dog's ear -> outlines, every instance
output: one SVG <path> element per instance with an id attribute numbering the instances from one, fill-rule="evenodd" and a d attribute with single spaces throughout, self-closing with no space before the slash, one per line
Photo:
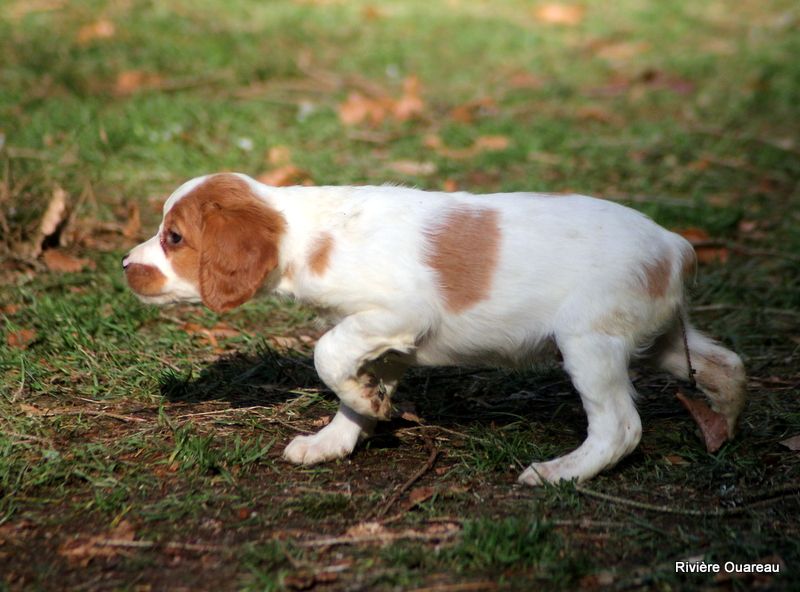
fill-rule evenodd
<path id="1" fill-rule="evenodd" d="M 228 207 L 223 207 L 218 203 L 209 203 L 205 209 L 200 249 L 199 281 L 201 298 L 204 304 L 215 312 L 224 312 L 240 305 L 252 297 L 265 280 L 268 274 L 277 267 L 279 259 L 279 243 L 284 224 L 281 214 L 254 200 L 250 203 L 241 203 Z"/>

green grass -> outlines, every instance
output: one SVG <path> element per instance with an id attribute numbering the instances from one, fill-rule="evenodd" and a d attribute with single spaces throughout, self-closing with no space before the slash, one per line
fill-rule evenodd
<path id="1" fill-rule="evenodd" d="M 666 2 L 585 0 L 582 20 L 574 26 L 541 23 L 534 2 L 345 2 L 218 0 L 28 2 L 11 0 L 0 5 L 0 485 L 0 589 L 326 589 L 401 589 L 493 583 L 508 589 L 546 588 L 697 589 L 714 584 L 709 577 L 674 574 L 674 561 L 691 557 L 748 562 L 780 557 L 787 569 L 765 585 L 792 590 L 797 584 L 799 457 L 778 443 L 800 432 L 798 321 L 800 317 L 800 66 L 800 15 L 795 2 Z M 730 258 L 702 265 L 691 294 L 694 322 L 744 356 L 751 398 L 738 438 L 710 456 L 674 396 L 679 384 L 663 376 L 636 371 L 645 436 L 635 453 L 585 487 L 637 503 L 601 501 L 570 484 L 531 490 L 514 485 L 523 465 L 574 449 L 585 433 L 585 417 L 571 385 L 555 365 L 522 372 L 439 369 L 409 372 L 398 397 L 413 402 L 425 426 L 393 421 L 350 459 L 303 470 L 283 464 L 279 453 L 295 434 L 316 431 L 337 404 L 316 377 L 310 355 L 321 329 L 302 306 L 265 297 L 223 316 L 195 307 L 154 308 L 142 305 L 127 291 L 119 270 L 119 257 L 157 226 L 161 201 L 183 180 L 207 172 L 235 169 L 255 176 L 270 170 L 269 150 L 283 147 L 316 184 L 403 183 L 431 189 L 578 191 L 629 203 L 671 229 L 702 227 Z M 418 76 L 426 109 L 420 119 L 345 126 L 337 111 L 351 92 L 378 88 L 396 98 L 407 76 Z M 51 273 L 30 251 L 41 217 L 57 186 L 66 191 L 72 216 L 61 238 L 66 252 L 92 260 L 93 271 Z M 456 159 L 429 146 L 433 134 L 451 148 L 467 149 L 483 136 L 506 136 L 509 147 Z M 132 524 L 138 545 L 92 556 L 91 538 L 107 538 L 123 520 Z M 383 519 L 385 541 L 316 544 L 363 528 L 391 501 Z M 442 451 L 435 465 L 393 502 L 392 495 L 425 463 L 433 444 Z M 391 164 L 402 159 L 432 165 L 432 173 L 399 174 Z M 80 40 L 98 19 L 114 23 L 111 37 Z M 468 122 L 453 116 L 455 107 L 489 98 Z M 117 81 L 136 72 L 151 83 L 123 93 Z M 212 340 L 196 329 L 221 324 L 239 333 Z M 132 237 L 121 233 L 135 204 L 143 225 Z M 431 497 L 415 505 L 408 498 L 418 488 L 434 488 Z M 68 559 L 70 544 L 91 550 L 83 562 Z M 25 349 L 8 343 L 20 331 L 31 331 Z M 758 583 L 743 577 L 729 587 L 745 590 Z M 648 510 L 641 503 L 668 507 L 678 513 Z M 454 535 L 434 536 L 443 525 L 452 525 Z M 717 510 L 739 507 L 744 511 L 718 517 Z"/>

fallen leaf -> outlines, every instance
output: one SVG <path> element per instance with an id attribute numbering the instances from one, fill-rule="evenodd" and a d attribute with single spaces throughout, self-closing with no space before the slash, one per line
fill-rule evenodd
<path id="1" fill-rule="evenodd" d="M 257 177 L 257 180 L 267 185 L 278 187 L 296 185 L 313 185 L 310 175 L 305 171 L 294 165 L 288 164 L 263 173 Z"/>
<path id="2" fill-rule="evenodd" d="M 396 99 L 376 91 L 372 96 L 366 95 L 358 91 L 351 92 L 346 99 L 339 107 L 339 119 L 346 125 L 356 125 L 366 122 L 373 126 L 381 125 L 389 117 L 401 122 L 415 118 L 423 114 L 425 107 L 425 103 L 421 96 L 421 84 L 417 76 L 409 76 L 404 80 L 402 95 Z"/>
<path id="3" fill-rule="evenodd" d="M 122 230 L 122 234 L 127 238 L 133 238 L 137 236 L 141 228 L 140 210 L 137 203 L 134 202 L 130 204 L 128 211 L 128 219 Z"/>
<path id="4" fill-rule="evenodd" d="M 79 258 L 68 254 L 58 249 L 48 249 L 43 252 L 42 258 L 46 267 L 51 271 L 65 273 L 76 273 L 81 271 L 86 268 L 95 269 L 96 265 L 92 260 L 85 258 Z"/>
<path id="5" fill-rule="evenodd" d="M 477 138 L 470 147 L 461 149 L 446 146 L 440 136 L 432 134 L 426 137 L 423 142 L 426 147 L 432 149 L 442 156 L 455 159 L 463 159 L 473 157 L 483 152 L 501 151 L 507 149 L 510 145 L 510 139 L 505 136 L 496 135 L 492 136 L 481 136 Z"/>
<path id="6" fill-rule="evenodd" d="M 78 564 L 84 567 L 88 566 L 93 559 L 102 558 L 110 559 L 118 555 L 128 555 L 131 551 L 120 545 L 110 545 L 109 542 L 130 542 L 135 540 L 135 531 L 133 527 L 127 520 L 123 520 L 106 535 L 85 537 L 80 535 L 66 542 L 59 547 L 58 553 L 72 563 Z"/>
<path id="7" fill-rule="evenodd" d="M 343 103 L 339 107 L 339 116 L 341 121 L 346 125 L 356 125 L 366 121 L 374 126 L 381 124 L 386 118 L 388 111 L 388 106 L 387 99 L 375 98 L 368 97 L 359 92 L 351 92 Z"/>
<path id="8" fill-rule="evenodd" d="M 443 180 L 442 187 L 443 191 L 448 192 L 455 192 L 459 190 L 458 184 L 456 180 L 450 178 Z"/>
<path id="9" fill-rule="evenodd" d="M 410 492 L 408 498 L 409 508 L 417 505 L 433 497 L 437 490 L 433 487 L 415 487 Z"/>
<path id="10" fill-rule="evenodd" d="M 269 164 L 276 167 L 291 164 L 291 151 L 289 147 L 281 145 L 277 146 L 273 146 L 268 150 L 266 159 Z"/>
<path id="11" fill-rule="evenodd" d="M 6 340 L 8 346 L 17 349 L 27 349 L 30 344 L 36 339 L 37 335 L 36 331 L 31 329 L 21 329 L 19 330 L 8 334 Z"/>
<path id="12" fill-rule="evenodd" d="M 77 36 L 77 42 L 83 46 L 97 39 L 106 39 L 113 38 L 116 32 L 115 26 L 113 22 L 107 19 L 101 19 L 92 23 L 85 25 L 79 29 Z"/>
<path id="13" fill-rule="evenodd" d="M 431 162 L 420 162 L 408 160 L 399 160 L 387 164 L 388 168 L 400 174 L 412 176 L 420 176 L 431 175 L 437 172 L 437 166 Z"/>
<path id="14" fill-rule="evenodd" d="M 16 304 L 7 304 L 0 307 L 0 314 L 9 315 L 13 315 L 20 311 L 20 306 Z"/>
<path id="15" fill-rule="evenodd" d="M 355 537 L 373 536 L 388 532 L 384 526 L 378 522 L 362 522 L 346 530 L 346 536 Z"/>
<path id="16" fill-rule="evenodd" d="M 529 72 L 519 72 L 512 75 L 509 80 L 509 86 L 514 89 L 528 89 L 535 90 L 539 89 L 543 86 L 544 82 L 541 78 Z"/>
<path id="17" fill-rule="evenodd" d="M 497 108 L 496 102 L 491 97 L 486 97 L 477 99 L 458 106 L 451 111 L 450 117 L 457 122 L 468 124 L 473 123 L 478 116 L 482 114 L 487 114 L 491 112 L 496 112 Z"/>
<path id="18" fill-rule="evenodd" d="M 594 55 L 600 58 L 613 63 L 625 62 L 644 53 L 650 49 L 650 44 L 643 41 L 622 41 L 618 42 L 602 43 L 598 47 L 592 48 Z"/>
<path id="19" fill-rule="evenodd" d="M 691 399 L 679 391 L 676 396 L 688 411 L 700 429 L 708 452 L 713 453 L 717 451 L 722 445 L 726 441 L 730 438 L 726 421 L 723 415 L 714 411 L 703 401 L 695 399 Z"/>
<path id="20" fill-rule="evenodd" d="M 406 78 L 403 83 L 403 93 L 399 100 L 394 103 L 392 110 L 394 117 L 399 121 L 406 121 L 419 116 L 424 112 L 425 104 L 421 97 L 421 84 L 417 76 L 412 75 Z"/>
<path id="21" fill-rule="evenodd" d="M 40 223 L 39 233 L 43 237 L 48 237 L 54 234 L 59 226 L 65 219 L 67 206 L 67 194 L 61 187 L 56 186 Z"/>
<path id="22" fill-rule="evenodd" d="M 159 87 L 163 82 L 161 77 L 158 74 L 146 72 L 141 70 L 131 70 L 120 72 L 117 76 L 114 87 L 115 94 L 122 96 L 132 94 L 143 89 L 150 89 Z"/>
<path id="23" fill-rule="evenodd" d="M 800 435 L 796 435 L 780 442 L 780 444 L 786 447 L 792 451 L 800 451 Z"/>
<path id="24" fill-rule="evenodd" d="M 537 21 L 547 24 L 567 26 L 575 26 L 581 23 L 584 17 L 585 10 L 582 6 L 557 3 L 551 3 L 538 6 L 534 11 L 534 16 Z"/>
<path id="25" fill-rule="evenodd" d="M 618 121 L 618 118 L 611 112 L 599 106 L 583 106 L 576 110 L 577 119 L 584 121 L 593 121 L 603 123 L 613 123 Z"/>
<path id="26" fill-rule="evenodd" d="M 272 336 L 270 339 L 277 347 L 285 349 L 295 349 L 299 348 L 301 344 L 300 340 L 290 336 Z"/>
<path id="27" fill-rule="evenodd" d="M 710 238 L 709 234 L 705 230 L 695 227 L 676 230 L 676 232 L 688 240 L 694 247 L 698 263 L 708 263 L 717 262 L 724 263 L 728 261 L 730 254 L 729 249 L 723 245 L 718 244 Z"/>
<path id="28" fill-rule="evenodd" d="M 675 466 L 686 465 L 690 463 L 684 458 L 678 455 L 672 454 L 664 456 L 664 460 L 669 464 Z"/>
<path id="29" fill-rule="evenodd" d="M 197 323 L 189 322 L 182 324 L 180 328 L 190 335 L 202 337 L 202 341 L 209 343 L 213 347 L 218 347 L 218 340 L 232 338 L 241 335 L 240 331 L 224 323 L 218 323 L 209 329 Z"/>
<path id="30" fill-rule="evenodd" d="M 314 420 L 310 423 L 314 427 L 323 427 L 329 424 L 332 420 L 332 416 L 324 416 Z"/>

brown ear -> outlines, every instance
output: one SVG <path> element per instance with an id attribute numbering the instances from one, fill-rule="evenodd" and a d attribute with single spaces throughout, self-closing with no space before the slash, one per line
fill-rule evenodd
<path id="1" fill-rule="evenodd" d="M 278 243 L 283 227 L 283 217 L 260 203 L 240 204 L 224 209 L 217 203 L 209 203 L 205 212 L 200 251 L 200 268 L 199 279 L 202 302 L 215 312 L 224 312 L 242 304 L 252 297 L 272 270 L 278 265 Z"/>

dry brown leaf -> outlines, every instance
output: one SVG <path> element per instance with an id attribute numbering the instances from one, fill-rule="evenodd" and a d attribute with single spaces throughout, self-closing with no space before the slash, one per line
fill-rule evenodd
<path id="1" fill-rule="evenodd" d="M 714 411 L 703 401 L 690 398 L 678 391 L 676 396 L 688 411 L 700 429 L 708 452 L 713 453 L 717 451 L 722 445 L 726 441 L 730 438 L 726 421 L 723 415 Z"/>
<path id="2" fill-rule="evenodd" d="M 44 263 L 48 270 L 55 272 L 68 273 L 77 273 L 87 268 L 91 269 L 95 269 L 96 265 L 92 260 L 85 258 L 79 258 L 68 254 L 58 249 L 48 249 L 43 252 L 42 257 Z"/>
<path id="3" fill-rule="evenodd" d="M 141 221 L 139 205 L 133 201 L 128 208 L 128 219 L 122 230 L 122 234 L 127 238 L 133 238 L 137 236 L 141 228 Z"/>
<path id="4" fill-rule="evenodd" d="M 619 41 L 621 42 L 602 43 L 593 51 L 594 55 L 610 62 L 625 62 L 646 52 L 650 47 L 649 43 L 642 41 Z"/>
<path id="5" fill-rule="evenodd" d="M 345 535 L 356 538 L 357 537 L 373 536 L 383 534 L 389 531 L 384 526 L 378 522 L 363 522 L 347 529 Z"/>
<path id="6" fill-rule="evenodd" d="M 359 92 L 351 92 L 343 103 L 339 107 L 339 116 L 341 121 L 346 125 L 355 125 L 366 122 L 374 126 L 381 124 L 386 118 L 390 104 L 388 99 L 382 98 L 371 98 L 364 95 Z"/>
<path id="7" fill-rule="evenodd" d="M 392 108 L 392 112 L 395 118 L 399 121 L 406 121 L 419 116 L 424 112 L 425 104 L 421 97 L 421 84 L 417 76 L 413 75 L 406 78 L 403 83 L 403 93 L 399 100 L 395 102 Z"/>
<path id="8" fill-rule="evenodd" d="M 127 520 L 123 520 L 106 535 L 85 537 L 79 536 L 62 544 L 58 551 L 58 553 L 72 563 L 86 567 L 93 559 L 102 558 L 112 558 L 118 555 L 128 554 L 130 551 L 119 545 L 110 545 L 109 542 L 132 542 L 135 538 L 135 531 L 133 527 Z"/>
<path id="9" fill-rule="evenodd" d="M 288 336 L 272 336 L 270 339 L 271 342 L 279 348 L 288 349 L 295 349 L 300 348 L 301 344 L 300 340 L 294 337 Z"/>
<path id="10" fill-rule="evenodd" d="M 292 164 L 287 164 L 261 174 L 256 179 L 264 184 L 278 187 L 282 186 L 301 185 L 313 185 L 313 181 L 307 172 Z"/>
<path id="11" fill-rule="evenodd" d="M 675 466 L 686 465 L 690 463 L 684 458 L 678 455 L 672 454 L 664 456 L 664 460 L 669 464 Z"/>
<path id="12" fill-rule="evenodd" d="M 451 111 L 450 116 L 453 120 L 467 124 L 473 123 L 479 114 L 489 111 L 496 111 L 497 106 L 495 101 L 489 97 L 473 100 L 456 107 Z"/>
<path id="13" fill-rule="evenodd" d="M 544 83 L 541 78 L 529 72 L 517 72 L 510 77 L 509 82 L 509 86 L 514 89 L 525 89 L 536 90 L 541 88 Z"/>
<path id="14" fill-rule="evenodd" d="M 728 248 L 714 243 L 707 232 L 701 228 L 693 227 L 682 229 L 675 231 L 688 240 L 693 246 L 695 250 L 698 263 L 708 263 L 717 262 L 724 263 L 728 261 L 730 253 Z"/>
<path id="15" fill-rule="evenodd" d="M 421 503 L 433 497 L 437 490 L 433 487 L 415 487 L 410 492 L 408 497 L 409 507 L 412 507 Z"/>
<path id="16" fill-rule="evenodd" d="M 489 135 L 478 137 L 472 147 L 479 152 L 486 151 L 501 151 L 507 149 L 510 145 L 510 140 L 508 137 L 500 135 Z"/>
<path id="17" fill-rule="evenodd" d="M 113 22 L 107 19 L 99 19 L 99 20 L 81 27 L 77 35 L 77 42 L 82 45 L 86 45 L 92 41 L 99 39 L 106 39 L 113 38 L 116 32 L 115 26 Z"/>
<path id="18" fill-rule="evenodd" d="M 511 143 L 508 137 L 499 135 L 489 136 L 481 136 L 476 139 L 470 147 L 461 149 L 446 146 L 440 136 L 432 134 L 426 137 L 423 142 L 426 147 L 434 150 L 440 155 L 449 158 L 458 159 L 471 158 L 483 152 L 499 151 L 507 149 Z"/>
<path id="19" fill-rule="evenodd" d="M 1 306 L 0 307 L 0 314 L 9 315 L 13 315 L 20 311 L 20 306 L 16 304 L 11 303 Z"/>
<path id="20" fill-rule="evenodd" d="M 140 70 L 127 70 L 119 73 L 115 81 L 114 90 L 115 94 L 122 96 L 131 94 L 144 89 L 150 89 L 159 87 L 163 82 L 162 78 L 158 74 L 147 72 Z"/>
<path id="21" fill-rule="evenodd" d="M 332 421 L 332 416 L 324 416 L 314 420 L 310 423 L 314 427 L 323 427 L 328 425 Z"/>
<path id="22" fill-rule="evenodd" d="M 547 24 L 567 26 L 575 26 L 581 23 L 584 17 L 585 9 L 581 6 L 572 4 L 550 3 L 541 5 L 534 10 L 534 17 L 539 22 Z"/>
<path id="23" fill-rule="evenodd" d="M 36 331 L 32 329 L 21 329 L 17 331 L 7 334 L 6 342 L 9 347 L 20 349 L 27 349 L 30 344 L 36 339 L 37 335 Z"/>
<path id="24" fill-rule="evenodd" d="M 458 184 L 456 180 L 450 178 L 443 180 L 442 187 L 443 191 L 448 192 L 455 192 L 459 190 Z"/>
<path id="25" fill-rule="evenodd" d="M 613 113 L 599 106 L 584 106 L 577 109 L 576 112 L 577 118 L 583 121 L 593 121 L 603 123 L 613 123 L 617 121 L 617 119 Z"/>
<path id="26" fill-rule="evenodd" d="M 421 96 L 421 84 L 417 76 L 408 76 L 403 83 L 403 93 L 397 100 L 387 96 L 369 96 L 357 91 L 351 92 L 343 103 L 339 107 L 339 119 L 346 125 L 357 125 L 365 122 L 373 126 L 379 125 L 390 117 L 401 122 L 418 117 L 424 112 L 425 104 Z"/>
<path id="27" fill-rule="evenodd" d="M 281 145 L 271 147 L 268 151 L 266 159 L 268 163 L 274 167 L 283 166 L 291 164 L 291 151 L 289 147 Z"/>
<path id="28" fill-rule="evenodd" d="M 792 451 L 800 451 L 800 434 L 795 436 L 791 437 L 780 442 L 780 444 L 786 447 Z"/>
<path id="29" fill-rule="evenodd" d="M 194 336 L 200 336 L 204 342 L 208 343 L 213 347 L 218 347 L 218 340 L 223 339 L 227 339 L 239 336 L 241 332 L 227 324 L 223 323 L 218 323 L 209 329 L 197 323 L 188 322 L 181 325 L 181 329 L 187 333 Z"/>
<path id="30" fill-rule="evenodd" d="M 400 174 L 412 176 L 422 176 L 435 174 L 437 171 L 437 166 L 431 162 L 420 162 L 408 160 L 399 160 L 387 164 L 388 168 Z"/>
<path id="31" fill-rule="evenodd" d="M 11 18 L 15 20 L 23 18 L 29 14 L 39 12 L 46 12 L 59 10 L 63 8 L 67 0 L 18 0 L 6 8 L 6 13 Z"/>
<path id="32" fill-rule="evenodd" d="M 66 216 L 67 204 L 67 193 L 60 187 L 56 186 L 41 221 L 39 231 L 42 238 L 50 236 L 55 233 L 58 227 L 64 220 Z"/>

